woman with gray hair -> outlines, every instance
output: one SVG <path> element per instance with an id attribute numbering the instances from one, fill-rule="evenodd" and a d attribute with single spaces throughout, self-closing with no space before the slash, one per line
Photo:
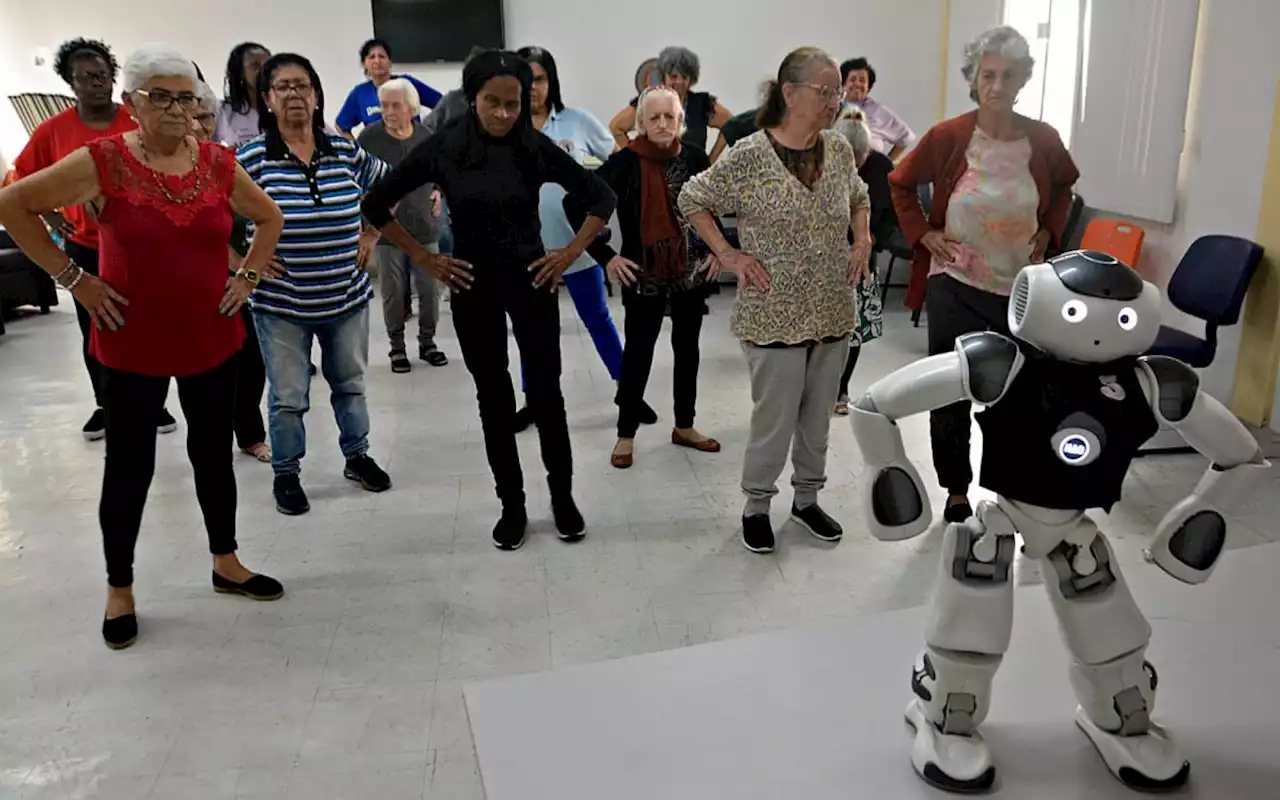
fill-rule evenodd
<path id="1" fill-rule="evenodd" d="M 155 465 L 156 418 L 174 377 L 188 426 L 187 448 L 213 559 L 212 584 L 216 591 L 272 601 L 284 592 L 277 580 L 249 572 L 236 557 L 236 480 L 231 461 L 232 412 L 236 383 L 236 358 L 245 336 L 239 311 L 268 264 L 284 223 L 280 211 L 237 165 L 232 151 L 219 145 L 198 142 L 190 135 L 191 115 L 198 107 L 195 69 L 190 61 L 166 45 L 144 45 L 124 64 L 123 103 L 139 125 L 138 130 L 93 141 L 47 168 L 0 191 L 0 220 L 26 254 L 87 309 L 94 323 L 90 347 L 104 368 L 103 388 L 107 435 L 100 514 L 109 589 L 102 631 L 107 646 L 117 649 L 131 645 L 139 634 L 132 590 L 134 550 Z M 55 246 L 39 216 L 51 209 L 89 203 L 99 220 L 100 276 L 90 274 Z M 242 268 L 228 278 L 227 243 L 231 234 L 233 209 L 252 220 L 258 231 Z"/>
<path id="2" fill-rule="evenodd" d="M 1059 246 L 1079 172 L 1053 127 L 1013 112 L 1014 105 L 1034 66 L 1027 41 L 1012 27 L 998 27 L 982 34 L 965 47 L 962 73 L 979 108 L 933 126 L 890 176 L 893 202 L 902 230 L 915 252 L 906 305 L 914 310 L 927 303 L 929 354 L 951 352 L 958 336 L 989 329 L 1007 334 L 1008 301 L 1016 274 L 1025 264 L 1042 262 L 1049 247 Z M 969 448 L 971 427 L 970 404 L 964 401 L 930 413 L 934 468 L 948 497 L 944 513 L 946 521 L 961 522 L 973 514 L 967 495 L 972 476 Z M 917 189 L 923 184 L 933 184 L 931 208 L 924 210 Z"/>
<path id="3" fill-rule="evenodd" d="M 663 49 L 657 59 L 657 73 L 663 77 L 661 85 L 675 91 L 684 108 L 686 129 L 681 140 L 705 151 L 709 127 L 719 130 L 733 116 L 712 94 L 692 91 L 700 76 L 700 62 L 697 55 L 685 47 L 671 46 Z M 635 117 L 638 97 L 632 99 L 628 106 L 616 114 L 610 122 L 609 128 L 620 148 L 625 148 L 637 130 Z M 723 148 L 720 142 L 710 156 L 713 162 Z"/>
<path id="4" fill-rule="evenodd" d="M 747 497 L 742 523 L 742 544 L 754 553 L 772 552 L 776 540 L 769 514 L 777 480 L 792 452 L 794 497 L 790 518 L 817 538 L 832 543 L 842 538 L 842 527 L 817 505 L 824 482 L 832 404 L 857 318 L 855 287 L 866 276 L 870 246 L 868 197 L 848 142 L 831 128 L 844 95 L 836 62 L 820 48 L 804 47 L 790 53 L 782 63 L 759 112 L 759 130 L 739 142 L 707 170 L 689 179 L 680 194 L 679 207 L 723 268 L 739 276 L 739 288 L 730 323 L 743 348 L 750 373 L 753 404 L 750 437 L 744 460 L 742 487 Z M 712 215 L 737 214 L 741 251 L 728 244 Z"/>

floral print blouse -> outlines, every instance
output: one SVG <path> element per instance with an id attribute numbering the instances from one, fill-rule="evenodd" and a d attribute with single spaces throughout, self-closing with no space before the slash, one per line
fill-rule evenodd
<path id="1" fill-rule="evenodd" d="M 740 284 L 730 322 L 731 332 L 749 345 L 791 345 L 844 338 L 859 325 L 855 291 L 847 282 L 851 251 L 848 234 L 853 211 L 869 207 L 868 189 L 857 173 L 853 151 L 839 132 L 822 131 L 824 153 L 821 175 L 810 191 L 787 169 L 764 130 L 740 140 L 706 171 L 689 179 L 680 194 L 679 205 L 684 218 L 703 211 L 718 215 L 736 214 L 741 250 L 758 259 L 771 277 L 771 287 L 766 291 Z"/>

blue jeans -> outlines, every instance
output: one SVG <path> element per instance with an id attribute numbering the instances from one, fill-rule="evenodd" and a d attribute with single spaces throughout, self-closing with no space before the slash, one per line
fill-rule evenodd
<path id="1" fill-rule="evenodd" d="M 623 347 L 618 332 L 610 314 L 605 287 L 604 269 L 599 265 L 594 265 L 586 269 L 563 276 L 563 281 L 574 303 L 578 314 L 591 337 L 601 359 L 613 380 L 618 381 L 622 376 Z M 527 389 L 522 362 L 522 391 Z"/>
<path id="2" fill-rule="evenodd" d="M 331 388 L 331 402 L 340 434 L 339 443 L 343 455 L 347 460 L 367 453 L 370 422 L 365 393 L 364 372 L 368 362 L 369 310 L 367 304 L 338 318 L 316 322 L 298 320 L 270 314 L 254 313 L 254 320 L 269 384 L 268 415 L 273 472 L 277 475 L 299 474 L 306 449 L 306 437 L 303 418 L 309 407 L 311 351 L 313 339 L 318 340 L 321 348 L 321 372 Z"/>

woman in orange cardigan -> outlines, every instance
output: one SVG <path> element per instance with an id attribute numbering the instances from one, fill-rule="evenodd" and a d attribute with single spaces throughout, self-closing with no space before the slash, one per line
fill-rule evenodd
<path id="1" fill-rule="evenodd" d="M 1008 300 L 1016 274 L 1025 264 L 1042 262 L 1048 249 L 1059 244 L 1079 172 L 1053 127 L 1017 114 L 1012 110 L 1018 94 L 1031 75 L 1034 63 L 1026 40 L 1012 27 L 1000 27 L 982 34 L 965 48 L 962 71 L 979 109 L 934 125 L 889 177 L 895 207 L 902 229 L 915 252 L 907 306 L 918 310 L 923 298 L 927 313 L 929 354 L 951 352 L 959 335 L 991 329 L 1008 335 Z M 931 435 L 935 472 L 949 495 L 943 517 L 949 521 L 962 521 L 973 513 L 967 494 L 973 476 L 970 461 L 970 403 L 962 402 L 931 413 Z M 918 186 L 933 184 L 932 204 L 927 216 L 919 201 Z"/>

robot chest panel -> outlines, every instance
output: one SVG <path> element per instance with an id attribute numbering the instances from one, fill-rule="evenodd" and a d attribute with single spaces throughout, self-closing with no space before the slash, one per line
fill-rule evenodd
<path id="1" fill-rule="evenodd" d="M 1115 376 L 1074 372 L 1062 375 L 1040 374 L 1024 383 L 1021 392 L 1011 393 L 1000 405 L 1013 401 L 1004 411 L 1007 441 L 1037 461 L 1047 456 L 1059 465 L 1071 468 L 1086 467 L 1097 462 L 1121 438 L 1126 418 L 1134 409 L 1132 391 L 1142 392 L 1138 387 L 1127 387 Z M 1139 408 L 1143 401 L 1137 397 Z"/>

